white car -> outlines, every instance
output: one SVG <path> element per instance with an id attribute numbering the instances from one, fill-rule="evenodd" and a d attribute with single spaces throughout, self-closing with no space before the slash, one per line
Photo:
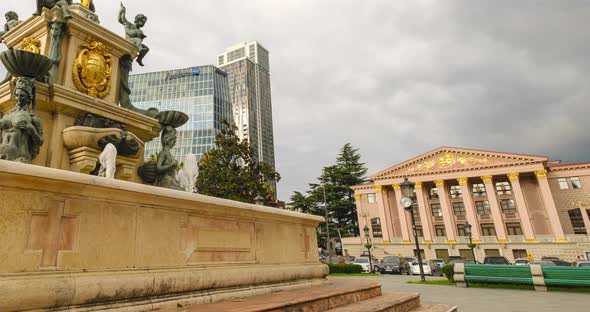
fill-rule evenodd
<path id="1" fill-rule="evenodd" d="M 410 271 L 412 275 L 419 275 L 420 273 L 420 268 L 417 261 L 415 262 L 410 263 Z M 432 271 L 430 265 L 429 265 L 427 260 L 422 260 L 422 265 L 424 274 L 427 275 L 432 275 Z"/>
<path id="2" fill-rule="evenodd" d="M 357 259 L 356 257 L 353 263 L 354 264 L 362 266 L 364 274 L 365 273 L 370 273 L 371 270 L 370 269 L 369 259 L 366 257 L 358 257 Z"/>
<path id="3" fill-rule="evenodd" d="M 514 264 L 517 265 L 529 265 L 529 260 L 526 258 L 518 258 L 520 259 L 516 259 Z"/>

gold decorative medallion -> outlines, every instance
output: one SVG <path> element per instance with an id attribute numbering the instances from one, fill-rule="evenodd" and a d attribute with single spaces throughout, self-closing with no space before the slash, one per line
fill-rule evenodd
<path id="1" fill-rule="evenodd" d="M 81 0 L 80 3 L 83 6 L 88 9 L 89 9 L 92 2 L 92 0 Z"/>
<path id="2" fill-rule="evenodd" d="M 417 172 L 434 170 L 436 169 L 441 170 L 445 170 L 465 167 L 477 165 L 482 165 L 486 164 L 491 163 L 491 160 L 485 157 L 463 156 L 457 155 L 450 153 L 446 153 L 441 157 L 437 159 L 432 159 L 424 161 L 409 169 L 408 172 Z"/>
<path id="3" fill-rule="evenodd" d="M 25 37 L 27 38 L 24 38 L 19 49 L 20 50 L 28 51 L 33 53 L 40 54 L 41 42 L 39 39 L 30 37 Z"/>
<path id="4" fill-rule="evenodd" d="M 79 52 L 73 67 L 73 81 L 79 91 L 83 92 L 93 97 L 103 98 L 109 94 L 111 89 L 111 72 L 112 74 L 111 54 L 106 53 L 104 44 L 100 42 L 94 41 L 93 42 L 82 44 Z"/>

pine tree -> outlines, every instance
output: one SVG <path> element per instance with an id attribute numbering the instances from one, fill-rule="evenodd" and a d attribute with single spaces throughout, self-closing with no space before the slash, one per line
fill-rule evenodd
<path id="1" fill-rule="evenodd" d="M 247 141 L 241 141 L 236 134 L 236 128 L 224 120 L 222 130 L 216 135 L 215 147 L 202 157 L 199 166 L 199 174 L 196 184 L 197 191 L 201 194 L 245 202 L 254 203 L 256 197 L 261 196 L 267 201 L 274 201 L 274 195 L 271 185 L 266 181 L 280 181 L 280 175 L 268 164 L 259 162 L 255 159 L 254 154 Z"/>

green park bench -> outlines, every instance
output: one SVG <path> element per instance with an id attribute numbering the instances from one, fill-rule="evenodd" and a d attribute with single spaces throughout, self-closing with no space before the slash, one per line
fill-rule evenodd
<path id="1" fill-rule="evenodd" d="M 529 266 L 496 265 L 477 265 L 465 265 L 465 281 L 468 283 L 491 283 L 514 284 L 518 284 L 533 285 L 533 278 Z"/>
<path id="2" fill-rule="evenodd" d="M 543 274 L 546 286 L 555 286 L 578 287 L 590 287 L 590 269 L 585 268 L 567 267 L 542 267 Z"/>

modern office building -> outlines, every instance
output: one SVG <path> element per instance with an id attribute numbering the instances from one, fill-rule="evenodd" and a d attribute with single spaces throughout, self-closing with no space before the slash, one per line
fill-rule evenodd
<path id="1" fill-rule="evenodd" d="M 416 222 L 416 230 L 423 254 L 429 259 L 456 256 L 472 258 L 466 226 L 467 222 L 471 225 L 472 241 L 478 245 L 474 250 L 478 261 L 482 261 L 485 256 L 503 255 L 511 261 L 529 256 L 538 261 L 544 256 L 556 256 L 571 262 L 581 255 L 590 258 L 590 163 L 565 163 L 542 156 L 442 147 L 379 172 L 369 177 L 372 182 L 354 187 L 360 232 L 367 226 L 376 249 L 372 252 L 378 255 L 397 254 L 408 256 L 416 254 L 410 213 L 400 206 L 401 195 L 400 184 L 405 177 L 416 184 L 416 203 L 413 211 Z M 363 238 L 343 239 L 346 248 L 351 255 L 361 254 Z"/>
<path id="2" fill-rule="evenodd" d="M 242 139 L 248 140 L 253 149 L 258 160 L 269 164 L 275 167 L 274 143 L 272 109 L 270 76 L 269 53 L 258 41 L 240 44 L 229 48 L 217 58 L 217 66 L 228 74 L 229 89 L 231 93 L 233 106 L 233 120 L 238 129 L 238 136 Z"/>
<path id="3" fill-rule="evenodd" d="M 188 115 L 190 119 L 185 125 L 178 129 L 177 143 L 173 151 L 174 156 L 181 161 L 189 154 L 194 154 L 198 157 L 214 147 L 215 136 L 221 128 L 221 120 L 232 121 L 230 93 L 228 87 L 227 74 L 213 65 L 204 66 L 140 74 L 130 76 L 131 100 L 136 107 L 144 109 L 154 107 L 161 111 L 170 110 L 182 111 Z M 158 138 L 146 144 L 146 158 L 156 154 L 161 150 L 160 139 Z"/>

